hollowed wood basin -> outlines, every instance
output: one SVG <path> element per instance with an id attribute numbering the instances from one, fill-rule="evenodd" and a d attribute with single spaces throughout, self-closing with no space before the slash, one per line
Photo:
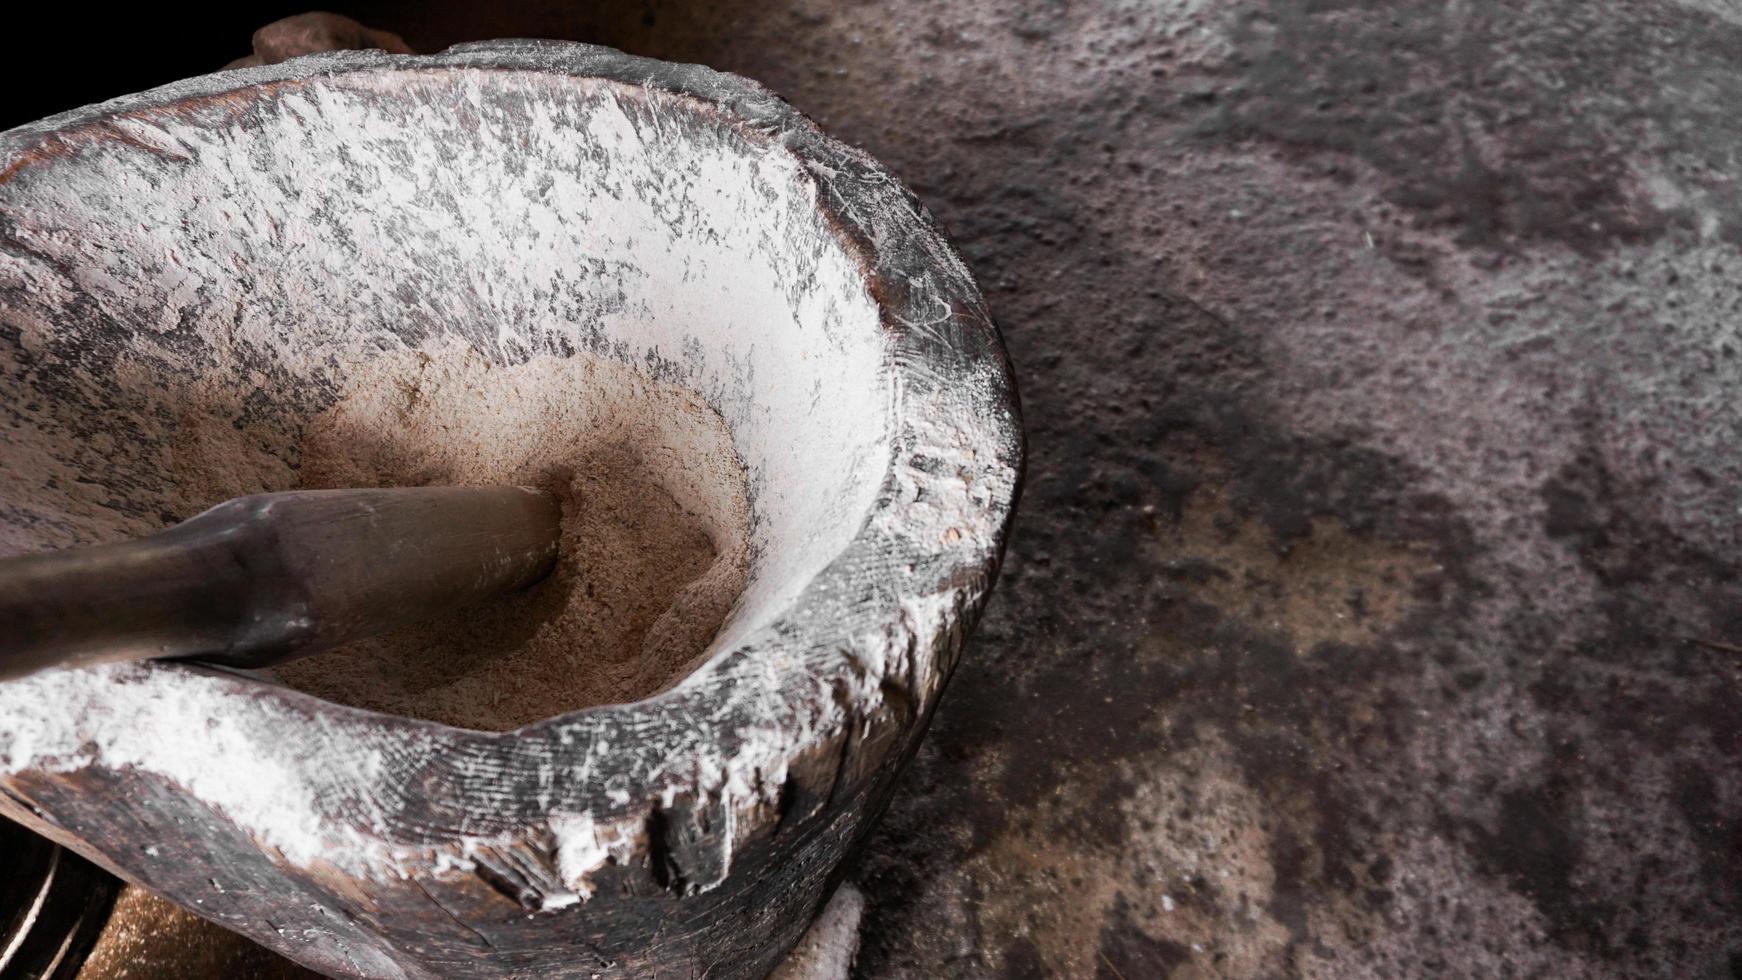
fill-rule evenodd
<path id="1" fill-rule="evenodd" d="M 259 678 L 182 664 L 150 663 L 45 674 L 0 686 L 0 810 L 112 870 L 311 967 L 334 974 L 379 977 L 744 977 L 764 974 L 802 932 L 920 736 L 996 574 L 1020 477 L 1022 439 L 1012 379 L 1001 343 L 967 270 L 914 197 L 871 159 L 828 138 L 786 104 L 744 79 L 581 45 L 499 41 L 423 57 L 341 52 L 193 79 L 0 134 L 0 554 L 106 540 L 159 528 L 179 476 L 162 463 L 186 421 L 191 384 L 290 440 L 372 357 L 459 340 L 506 366 L 537 356 L 604 355 L 698 392 L 725 418 L 749 476 L 753 523 L 750 580 L 698 670 L 645 702 L 578 710 L 507 733 L 475 732 L 333 704 Z"/>

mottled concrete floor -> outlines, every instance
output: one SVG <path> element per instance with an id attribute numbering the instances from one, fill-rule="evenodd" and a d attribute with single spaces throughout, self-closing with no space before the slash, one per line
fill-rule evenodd
<path id="1" fill-rule="evenodd" d="M 1742 604 L 1737 603 L 1742 292 L 1742 4 L 1735 0 L 1472 2 L 1468 0 L 1135 0 L 854 4 L 745 0 L 723 3 L 466 5 L 462 10 L 367 2 L 347 10 L 429 51 L 460 39 L 508 34 L 576 37 L 755 76 L 905 177 L 952 231 L 985 287 L 1018 366 L 1031 434 L 1030 480 L 1002 584 L 913 769 L 854 876 L 867 896 L 862 977 L 1541 976 L 1742 977 Z"/>
<path id="2" fill-rule="evenodd" d="M 983 283 L 1018 365 L 1032 444 L 1029 480 L 1003 582 L 919 758 L 856 875 L 868 897 L 863 977 L 1506 976 L 1742 976 L 1742 584 L 1738 583 L 1742 314 L 1742 3 L 1110 0 L 1093 2 L 655 4 L 603 23 L 528 15 L 523 31 L 589 37 L 642 53 L 707 63 L 757 77 L 904 176 L 952 231 Z M 415 47 L 438 47 L 470 24 L 394 22 Z"/>

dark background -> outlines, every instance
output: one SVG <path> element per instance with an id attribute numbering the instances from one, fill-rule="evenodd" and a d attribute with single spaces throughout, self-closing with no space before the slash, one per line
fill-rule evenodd
<path id="1" fill-rule="evenodd" d="M 0 127 L 7 128 L 68 109 L 194 75 L 221 69 L 228 61 L 250 54 L 249 37 L 263 23 L 309 9 L 295 4 L 213 4 L 210 13 L 171 16 L 161 7 L 143 4 L 119 4 L 104 8 L 78 4 L 34 5 L 22 27 L 7 30 L 8 57 L 0 61 Z"/>
<path id="2" fill-rule="evenodd" d="M 21 52 L 0 66 L 5 95 L 0 98 L 0 128 L 7 128 L 64 110 L 220 68 L 250 53 L 249 39 L 255 29 L 274 20 L 311 10 L 330 10 L 402 36 L 418 51 L 433 52 L 458 41 L 496 37 L 546 37 L 623 44 L 626 34 L 656 27 L 663 11 L 677 9 L 684 18 L 721 7 L 711 3 L 538 2 L 442 3 L 382 2 L 312 7 L 306 4 L 217 4 L 199 13 L 170 13 L 159 5 L 131 4 L 100 8 L 81 5 L 44 5 L 29 12 L 30 29 L 13 31 L 10 44 Z"/>

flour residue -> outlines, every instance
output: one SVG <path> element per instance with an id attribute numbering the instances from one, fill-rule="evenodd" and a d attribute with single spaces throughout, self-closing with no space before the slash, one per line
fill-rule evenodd
<path id="1" fill-rule="evenodd" d="M 689 674 L 745 585 L 748 562 L 749 518 L 744 475 L 723 420 L 693 392 L 649 378 L 625 364 L 594 356 L 540 356 L 520 365 L 500 365 L 459 342 L 378 355 L 352 373 L 338 402 L 306 423 L 293 453 L 274 452 L 272 436 L 218 415 L 183 416 L 170 460 L 193 511 L 227 497 L 279 485 L 290 457 L 302 488 L 503 484 L 542 486 L 564 501 L 564 533 L 558 569 L 531 590 L 276 667 L 272 672 L 284 683 L 332 701 L 474 729 L 506 730 L 591 705 L 630 702 L 658 692 Z"/>

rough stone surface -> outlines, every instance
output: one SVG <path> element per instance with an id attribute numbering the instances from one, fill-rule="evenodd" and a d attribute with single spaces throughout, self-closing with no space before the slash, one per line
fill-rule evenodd
<path id="1" fill-rule="evenodd" d="M 356 12 L 424 49 L 489 32 L 567 34 L 752 75 L 893 167 L 947 224 L 984 286 L 1021 378 L 1030 443 L 1029 479 L 1004 579 L 857 877 L 868 897 L 861 977 L 1464 976 L 1732 976 L 1742 969 L 1742 661 L 1737 568 L 1742 292 L 1742 7 L 1732 1 L 1583 3 L 995 2 L 973 2 L 641 4 L 617 13 L 397 13 L 387 4 Z"/>
<path id="2" fill-rule="evenodd" d="M 737 71 L 762 80 L 913 184 L 973 264 L 1017 361 L 1030 432 L 1029 480 L 1003 583 L 858 874 L 868 898 L 860 977 L 1461 976 L 1735 976 L 1742 961 L 1742 783 L 1736 769 L 1742 654 L 1737 612 L 1737 325 L 1742 322 L 1742 7 L 1735 0 L 1481 3 L 1144 0 L 849 4 L 729 0 L 710 4 L 359 5 L 350 12 L 425 49 L 492 34 L 570 36 Z"/>

